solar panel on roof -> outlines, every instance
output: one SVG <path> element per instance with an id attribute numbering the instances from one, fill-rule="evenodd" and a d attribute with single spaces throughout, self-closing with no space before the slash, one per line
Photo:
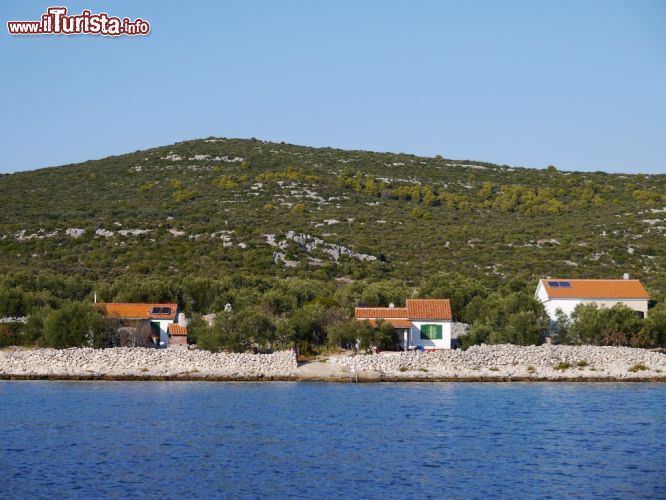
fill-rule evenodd
<path id="1" fill-rule="evenodd" d="M 565 288 L 569 288 L 571 287 L 571 283 L 568 281 L 559 281 L 559 286 Z"/>
<path id="2" fill-rule="evenodd" d="M 558 287 L 560 286 L 560 282 L 556 281 L 548 281 L 548 285 L 551 287 Z"/>
<path id="3" fill-rule="evenodd" d="M 161 310 L 161 314 L 170 314 L 171 312 L 171 308 L 169 307 L 162 307 Z"/>
<path id="4" fill-rule="evenodd" d="M 152 314 L 161 314 L 161 308 L 159 307 L 153 307 L 151 311 Z"/>

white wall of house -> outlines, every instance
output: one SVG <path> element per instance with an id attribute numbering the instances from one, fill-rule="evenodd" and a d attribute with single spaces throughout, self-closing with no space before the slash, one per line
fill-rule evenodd
<path id="1" fill-rule="evenodd" d="M 595 304 L 601 308 L 610 308 L 618 304 L 623 304 L 635 311 L 639 311 L 643 313 L 644 317 L 647 317 L 648 307 L 648 299 L 585 299 L 563 298 L 549 298 L 547 293 L 541 282 L 539 282 L 535 295 L 537 299 L 541 301 L 551 321 L 557 320 L 557 310 L 559 309 L 570 318 L 576 306 L 580 304 Z"/>
<path id="2" fill-rule="evenodd" d="M 160 346 L 168 346 L 168 332 L 167 334 L 168 325 L 175 322 L 171 319 L 162 319 L 160 320 L 154 319 L 150 321 L 159 324 L 160 334 Z"/>
<path id="3" fill-rule="evenodd" d="M 559 308 L 569 318 L 578 304 L 594 304 L 601 308 L 610 308 L 618 304 L 623 304 L 635 311 L 642 312 L 644 317 L 647 317 L 648 307 L 648 300 L 644 299 L 559 299 L 551 299 L 544 302 L 544 307 L 549 317 L 554 322 L 557 318 L 556 312 Z"/>
<path id="4" fill-rule="evenodd" d="M 410 320 L 414 326 L 410 329 L 410 348 L 414 348 L 416 345 L 420 345 L 427 349 L 451 349 L 451 321 L 419 320 Z M 442 325 L 442 339 L 433 340 L 425 338 L 421 338 L 421 325 L 431 325 L 429 324 Z"/>

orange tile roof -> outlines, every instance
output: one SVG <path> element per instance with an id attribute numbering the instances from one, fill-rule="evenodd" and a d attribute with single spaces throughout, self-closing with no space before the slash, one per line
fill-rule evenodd
<path id="1" fill-rule="evenodd" d="M 168 325 L 167 331 L 169 335 L 176 336 L 187 336 L 187 331 L 186 327 L 183 326 L 178 324 L 173 323 Z"/>
<path id="2" fill-rule="evenodd" d="M 168 304 L 138 303 L 105 303 L 97 305 L 107 317 L 127 319 L 171 319 L 175 318 L 178 306 L 174 303 Z M 152 309 L 156 307 L 170 308 L 170 314 L 153 314 Z"/>
<path id="3" fill-rule="evenodd" d="M 631 279 L 572 279 L 549 278 L 540 280 L 542 285 L 550 298 L 572 298 L 621 299 L 648 299 L 649 295 L 639 280 Z M 565 281 L 570 283 L 570 287 L 552 287 L 547 283 L 552 281 Z"/>
<path id="4" fill-rule="evenodd" d="M 381 307 L 374 308 L 372 307 L 357 307 L 355 310 L 355 315 L 356 319 L 392 318 L 400 318 L 407 319 L 407 309 L 398 307 L 391 308 Z"/>
<path id="5" fill-rule="evenodd" d="M 451 320 L 452 316 L 449 299 L 407 299 L 406 304 L 409 318 L 413 320 L 418 319 L 445 320 Z"/>
<path id="6" fill-rule="evenodd" d="M 380 318 L 385 322 L 390 324 L 395 328 L 410 328 L 413 326 L 412 322 L 406 319 L 398 319 L 390 318 L 386 319 Z M 378 321 L 373 319 L 368 320 L 369 324 L 373 327 L 377 326 Z"/>
<path id="7" fill-rule="evenodd" d="M 414 320 L 418 319 L 441 320 L 451 320 L 452 316 L 449 299 L 407 299 L 405 308 L 375 308 L 357 307 L 355 310 L 355 319 L 393 319 Z"/>

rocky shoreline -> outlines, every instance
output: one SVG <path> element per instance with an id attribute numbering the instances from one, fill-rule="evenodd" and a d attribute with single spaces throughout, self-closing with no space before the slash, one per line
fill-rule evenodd
<path id="1" fill-rule="evenodd" d="M 296 356 L 290 351 L 265 354 L 213 353 L 204 350 L 180 348 L 170 349 L 137 348 L 98 349 L 86 348 L 20 350 L 0 352 L 0 378 L 11 379 L 134 380 L 290 380 L 294 378 L 297 366 Z"/>
<path id="2" fill-rule="evenodd" d="M 124 348 L 102 349 L 81 348 L 63 349 L 15 349 L 0 352 L 0 379 L 23 380 L 45 379 L 54 380 L 189 380 L 212 381 L 330 381 L 334 382 L 427 381 L 579 381 L 666 382 L 666 354 L 640 349 L 620 347 L 568 346 L 545 346 L 481 345 L 462 350 L 432 352 L 382 353 L 375 355 L 339 355 L 299 364 L 293 352 L 287 351 L 267 354 L 212 353 L 204 350 L 183 348 L 175 349 Z"/>
<path id="3" fill-rule="evenodd" d="M 379 373 L 382 380 L 441 380 L 500 381 L 504 380 L 541 381 L 666 381 L 666 354 L 641 349 L 624 347 L 570 346 L 543 345 L 539 346 L 517 346 L 507 345 L 475 345 L 466 350 L 441 351 L 430 353 L 388 353 L 376 356 L 334 357 L 329 361 L 357 373 Z"/>

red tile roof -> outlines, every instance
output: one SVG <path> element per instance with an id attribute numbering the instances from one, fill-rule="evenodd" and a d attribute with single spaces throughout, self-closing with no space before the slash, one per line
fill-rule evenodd
<path id="1" fill-rule="evenodd" d="M 376 308 L 366 307 L 357 307 L 355 310 L 355 315 L 356 319 L 364 319 L 387 318 L 407 318 L 407 309 L 398 307 L 391 308 L 381 307 Z"/>
<path id="2" fill-rule="evenodd" d="M 451 320 L 452 316 L 449 299 L 407 299 L 406 304 L 407 305 L 408 317 L 413 320 L 418 319 L 445 320 Z"/>
<path id="3" fill-rule="evenodd" d="M 168 304 L 138 303 L 106 303 L 97 305 L 107 317 L 126 319 L 171 319 L 175 318 L 178 306 L 174 303 Z M 155 314 L 152 312 L 155 307 L 164 308 L 170 308 L 169 314 Z"/>
<path id="4" fill-rule="evenodd" d="M 357 307 L 355 310 L 355 319 L 391 319 L 414 320 L 420 319 L 433 320 L 451 320 L 452 316 L 449 299 L 407 299 L 405 308 L 375 308 Z"/>
<path id="5" fill-rule="evenodd" d="M 173 323 L 168 325 L 167 331 L 169 335 L 176 336 L 187 336 L 187 331 L 186 327 L 183 326 L 178 324 Z"/>
<path id="6" fill-rule="evenodd" d="M 386 319 L 383 319 L 383 321 L 391 325 L 395 328 L 410 328 L 413 326 L 412 322 L 406 319 L 397 319 L 390 318 Z M 370 326 L 374 327 L 378 325 L 378 320 L 371 319 L 367 321 L 369 322 Z"/>
<path id="7" fill-rule="evenodd" d="M 559 279 L 550 278 L 541 280 L 542 285 L 550 298 L 585 298 L 608 299 L 648 299 L 649 295 L 639 280 L 631 279 Z M 570 287 L 551 287 L 548 282 L 563 281 L 570 283 Z"/>

